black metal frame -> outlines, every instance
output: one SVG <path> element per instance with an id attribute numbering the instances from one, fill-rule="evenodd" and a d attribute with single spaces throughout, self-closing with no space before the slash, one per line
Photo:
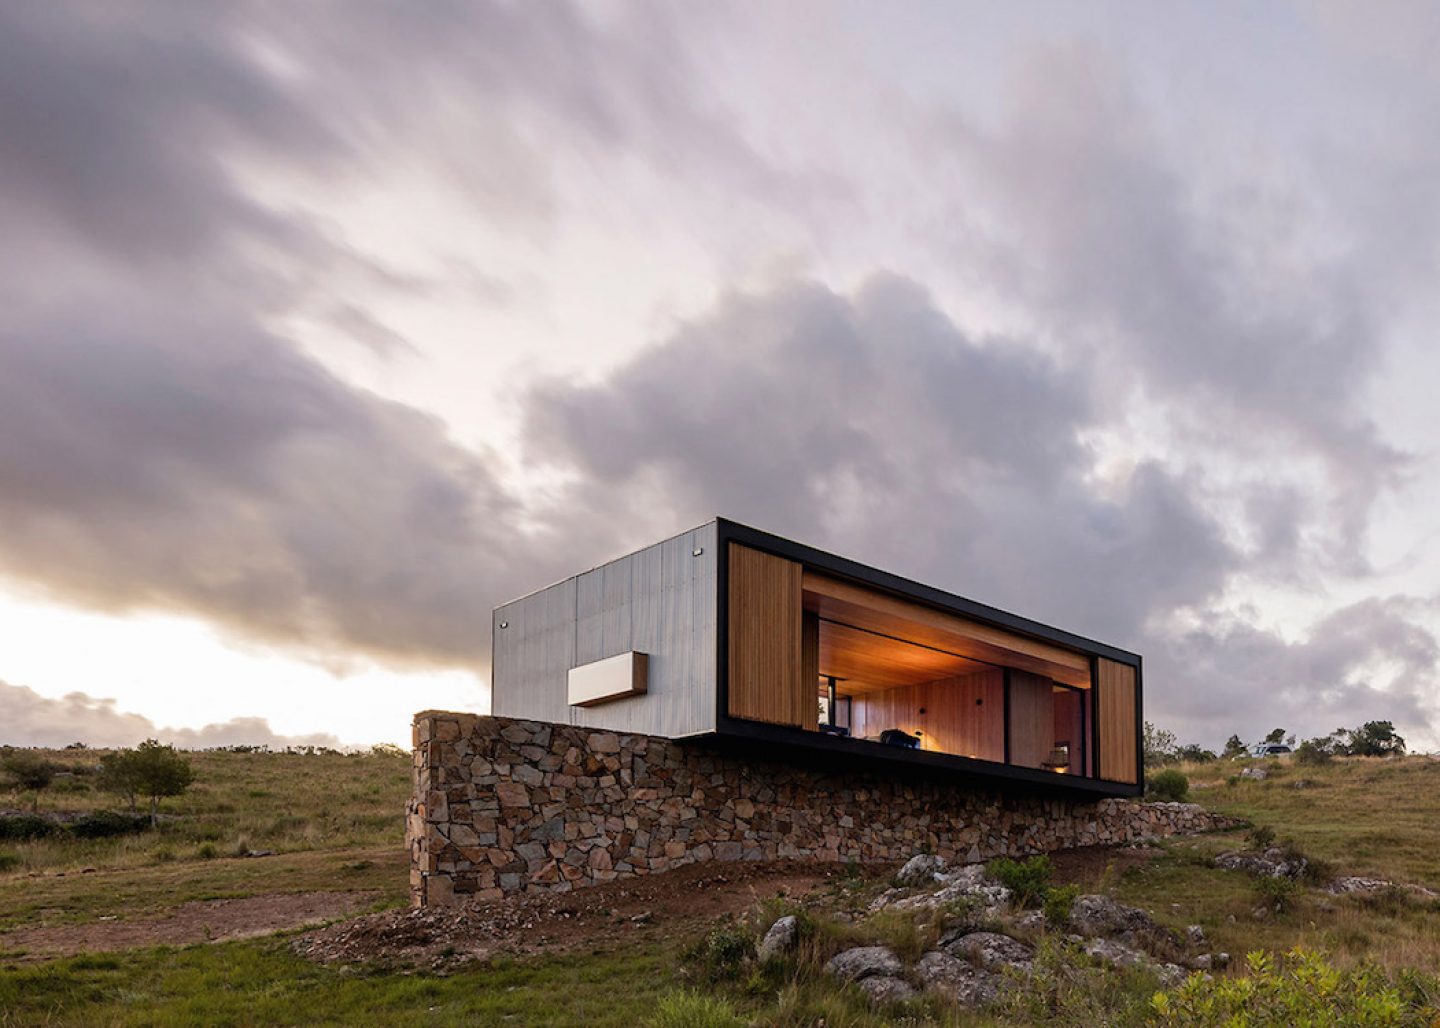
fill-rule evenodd
<path id="1" fill-rule="evenodd" d="M 767 756 L 775 756 L 768 748 L 779 744 L 803 754 L 846 756 L 846 766 L 898 766 L 971 781 L 974 785 L 1089 796 L 1139 796 L 1143 791 L 1143 685 L 1140 655 L 1047 625 L 722 518 L 716 518 L 716 734 L 723 739 L 764 746 Z M 888 594 L 1035 639 L 1060 645 L 1089 655 L 1091 668 L 1091 731 L 1093 743 L 1086 755 L 1088 777 L 1009 765 L 1009 671 L 1005 676 L 1005 764 L 925 750 L 910 750 L 870 741 L 730 717 L 728 665 L 729 545 L 733 541 Z M 1096 662 L 1101 657 L 1134 667 L 1136 679 L 1136 724 L 1137 784 L 1104 781 L 1098 777 L 1099 731 Z"/>

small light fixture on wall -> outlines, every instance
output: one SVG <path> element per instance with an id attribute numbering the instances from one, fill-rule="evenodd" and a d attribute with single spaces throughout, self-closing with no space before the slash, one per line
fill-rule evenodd
<path id="1" fill-rule="evenodd" d="M 704 554 L 704 547 L 696 547 L 692 552 L 692 557 L 698 557 Z"/>
<path id="2" fill-rule="evenodd" d="M 503 620 L 499 622 L 498 627 L 503 630 L 509 628 L 509 621 Z"/>

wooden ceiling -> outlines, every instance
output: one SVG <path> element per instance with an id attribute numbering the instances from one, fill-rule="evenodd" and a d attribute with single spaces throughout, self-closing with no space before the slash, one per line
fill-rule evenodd
<path id="1" fill-rule="evenodd" d="M 803 608 L 827 621 L 918 644 L 907 649 L 941 651 L 936 657 L 971 658 L 963 672 L 946 671 L 935 678 L 975 670 L 974 661 L 1032 672 L 1073 687 L 1090 688 L 1089 657 L 1064 647 L 940 611 L 924 605 L 807 570 L 803 574 Z M 922 658 L 895 651 L 895 665 Z M 826 673 L 824 635 L 822 630 L 821 672 Z M 890 684 L 914 684 L 908 680 L 902 683 L 888 678 Z M 878 637 L 871 633 L 865 637 L 871 641 Z"/>
<path id="2" fill-rule="evenodd" d="M 822 621 L 819 627 L 819 671 L 822 676 L 832 675 L 844 680 L 837 683 L 837 692 L 844 697 L 883 689 L 916 685 L 985 670 L 987 665 L 959 656 L 845 625 Z"/>

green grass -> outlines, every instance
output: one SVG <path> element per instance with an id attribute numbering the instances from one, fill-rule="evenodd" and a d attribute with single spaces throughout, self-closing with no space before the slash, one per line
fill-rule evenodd
<path id="1" fill-rule="evenodd" d="M 244 897 L 273 892 L 346 891 L 377 892 L 382 905 L 402 904 L 408 895 L 407 860 L 403 847 L 404 807 L 410 791 L 410 760 L 404 755 L 198 752 L 187 754 L 197 772 L 197 781 L 183 796 L 161 802 L 164 819 L 158 830 L 116 838 L 80 840 L 65 834 L 30 842 L 4 844 L 0 864 L 0 932 L 26 924 L 78 923 L 105 917 L 128 918 L 155 916 L 191 900 Z M 83 775 L 42 794 L 40 810 L 86 811 L 124 806 L 114 797 L 93 789 Z M 47 756 L 65 766 L 94 767 L 98 751 L 55 751 Z M 273 850 L 272 857 L 238 859 L 233 855 L 244 850 Z M 0 804 L 18 806 L 22 794 L 0 794 Z"/>
<path id="2" fill-rule="evenodd" d="M 496 963 L 443 976 L 364 973 L 312 964 L 292 954 L 285 939 L 74 957 L 35 966 L 0 965 L 0 1024 L 103 1025 L 372 1025 L 499 1024 L 633 1028 L 649 1019 L 663 995 L 676 989 L 675 972 L 665 954 L 655 949 L 630 949 L 620 953 Z"/>
<path id="3" fill-rule="evenodd" d="M 1398 759 L 1340 758 L 1325 766 L 1303 766 L 1277 761 L 1263 762 L 1271 773 L 1265 781 L 1226 782 L 1246 764 L 1226 762 L 1183 767 L 1192 781 L 1192 798 L 1210 808 L 1274 828 L 1279 835 L 1291 838 L 1306 852 L 1321 858 L 1346 873 L 1368 874 L 1440 888 L 1440 763 L 1423 756 Z M 1295 788 L 1296 781 L 1312 783 L 1305 788 Z"/>

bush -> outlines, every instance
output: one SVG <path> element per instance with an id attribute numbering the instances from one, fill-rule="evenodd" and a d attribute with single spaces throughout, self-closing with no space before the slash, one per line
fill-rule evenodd
<path id="1" fill-rule="evenodd" d="M 1255 891 L 1262 905 L 1279 913 L 1289 910 L 1298 887 L 1295 881 L 1287 877 L 1263 875 L 1255 879 Z"/>
<path id="2" fill-rule="evenodd" d="M 1321 765 L 1330 763 L 1333 755 L 1329 749 L 1313 740 L 1306 740 L 1301 743 L 1294 752 L 1293 759 L 1296 764 L 1303 765 Z"/>
<path id="3" fill-rule="evenodd" d="M 755 954 L 755 943 L 752 935 L 739 927 L 731 925 L 723 925 L 714 929 L 700 942 L 691 948 L 687 955 L 701 964 L 708 978 L 713 981 L 738 978 L 745 964 Z"/>
<path id="4" fill-rule="evenodd" d="M 1435 1010 L 1424 1009 L 1415 989 L 1409 1000 L 1374 967 L 1345 970 L 1332 966 L 1322 953 L 1296 948 L 1281 960 L 1259 952 L 1248 955 L 1249 975 L 1244 977 L 1193 975 L 1174 991 L 1156 993 L 1151 1002 L 1152 1013 L 1161 1025 L 1208 1026 L 1248 1025 L 1258 1028 L 1287 1028 L 1294 1025 L 1384 1026 L 1428 1023 Z"/>
<path id="5" fill-rule="evenodd" d="M 1183 800 L 1188 794 L 1189 783 L 1186 775 L 1176 769 L 1167 769 L 1147 777 L 1147 792 L 1156 799 L 1175 801 Z"/>
<path id="6" fill-rule="evenodd" d="M 1274 843 L 1276 837 L 1273 828 L 1265 825 L 1252 825 L 1246 834 L 1247 840 L 1252 847 L 1259 850 L 1269 849 Z"/>
<path id="7" fill-rule="evenodd" d="M 18 814 L 0 817 L 0 840 L 15 841 L 26 841 L 47 836 L 57 831 L 57 827 L 53 822 L 34 814 Z"/>
<path id="8" fill-rule="evenodd" d="M 106 838 L 141 833 L 150 827 L 149 819 L 143 815 L 134 815 L 109 811 L 101 811 L 84 815 L 73 823 L 69 828 L 75 836 L 82 838 Z"/>
<path id="9" fill-rule="evenodd" d="M 1011 891 L 1017 904 L 1023 907 L 1036 907 L 1044 902 L 1048 893 L 1051 867 L 1048 856 L 1038 855 L 1021 861 L 1005 858 L 998 858 L 989 862 L 986 867 L 987 873 Z"/>
<path id="10" fill-rule="evenodd" d="M 725 999 L 688 991 L 676 991 L 662 996 L 657 1005 L 655 1014 L 649 1023 L 655 1028 L 743 1028 L 745 1023 Z"/>
<path id="11" fill-rule="evenodd" d="M 0 873 L 11 871 L 20 866 L 22 862 L 22 858 L 17 854 L 8 852 L 0 851 Z"/>
<path id="12" fill-rule="evenodd" d="M 1043 903 L 1043 910 L 1050 928 L 1059 929 L 1068 924 L 1073 904 L 1079 893 L 1079 886 L 1068 885 L 1064 886 L 1052 886 L 1048 890 Z"/>

